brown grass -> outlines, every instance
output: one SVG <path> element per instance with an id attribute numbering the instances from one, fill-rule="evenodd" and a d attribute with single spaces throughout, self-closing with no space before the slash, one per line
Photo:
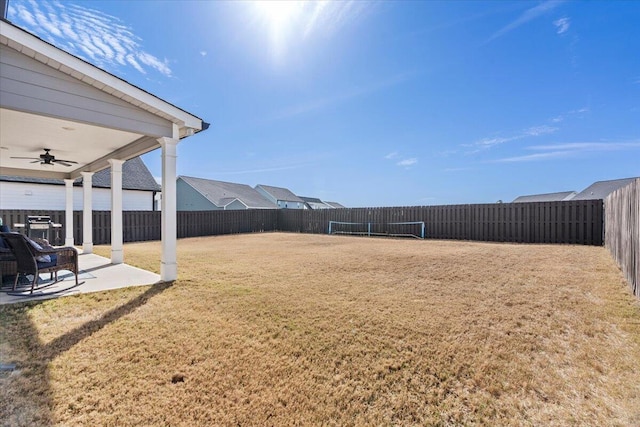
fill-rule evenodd
<path id="1" fill-rule="evenodd" d="M 3 363 L 16 361 L 20 370 L 0 377 L 0 419 L 12 425 L 619 425 L 640 425 L 640 304 L 630 294 L 617 267 L 603 247 L 495 244 L 452 241 L 419 241 L 270 233 L 179 240 L 180 279 L 172 285 L 128 289 L 0 308 L 0 357 Z M 158 271 L 159 242 L 125 245 L 125 258 L 131 264 Z"/>

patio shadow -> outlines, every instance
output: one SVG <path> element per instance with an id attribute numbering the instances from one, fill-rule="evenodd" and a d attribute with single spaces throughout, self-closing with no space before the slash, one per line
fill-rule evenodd
<path id="1" fill-rule="evenodd" d="M 0 353 L 0 362 L 5 365 L 17 361 L 15 371 L 0 372 L 0 412 L 6 425 L 54 425 L 51 410 L 52 405 L 51 396 L 49 364 L 57 357 L 69 350 L 81 341 L 147 303 L 152 298 L 172 286 L 174 282 L 165 282 L 153 285 L 143 293 L 124 304 L 107 312 L 98 319 L 90 321 L 76 328 L 44 345 L 40 344 L 38 329 L 29 315 L 29 309 L 47 301 L 38 301 L 19 304 L 0 306 L 0 318 L 2 322 L 0 340 L 5 341 L 18 354 L 22 352 L 23 360 L 5 360 L 6 354 Z"/>

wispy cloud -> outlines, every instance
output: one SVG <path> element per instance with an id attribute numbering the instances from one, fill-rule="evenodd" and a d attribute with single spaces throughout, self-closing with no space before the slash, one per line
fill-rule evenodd
<path id="1" fill-rule="evenodd" d="M 409 159 L 404 159 L 397 162 L 396 165 L 404 167 L 408 167 L 418 163 L 418 159 L 416 158 L 407 158 Z"/>
<path id="2" fill-rule="evenodd" d="M 563 2 L 560 0 L 549 0 L 525 11 L 517 18 L 493 34 L 486 42 L 490 42 L 502 36 L 528 22 L 537 18 L 558 7 Z"/>
<path id="3" fill-rule="evenodd" d="M 640 141 L 632 141 L 628 142 L 587 142 L 567 143 L 547 145 L 540 145 L 528 147 L 526 148 L 530 150 L 561 150 L 584 151 L 615 151 L 640 148 Z"/>
<path id="4" fill-rule="evenodd" d="M 568 30 L 570 26 L 570 19 L 565 17 L 566 18 L 561 18 L 553 22 L 553 23 L 556 27 L 557 31 L 557 34 L 561 35 L 568 31 Z"/>
<path id="5" fill-rule="evenodd" d="M 134 34 L 133 30 L 118 18 L 93 9 L 61 1 L 41 2 L 30 0 L 13 0 L 9 3 L 8 16 L 11 21 L 57 46 L 98 66 L 109 69 L 117 69 L 131 67 L 144 74 L 154 71 L 168 77 L 173 75 L 167 59 L 161 59 L 145 51 L 141 44 L 142 40 Z"/>
<path id="6" fill-rule="evenodd" d="M 558 123 L 562 122 L 566 119 L 573 117 L 581 118 L 585 115 L 584 114 L 589 112 L 590 111 L 589 107 L 584 107 L 575 110 L 571 110 L 561 114 L 551 119 L 552 124 L 553 123 Z"/>
<path id="7" fill-rule="evenodd" d="M 555 132 L 560 128 L 547 125 L 542 125 L 540 126 L 535 126 L 524 129 L 513 135 L 502 137 L 503 136 L 497 137 L 484 138 L 471 144 L 465 144 L 464 147 L 472 147 L 476 149 L 467 152 L 466 154 L 471 154 L 486 150 L 498 145 L 530 137 L 535 137 L 550 134 Z"/>
<path id="8" fill-rule="evenodd" d="M 387 160 L 394 161 L 395 165 L 406 169 L 410 169 L 414 165 L 418 163 L 418 158 L 414 157 L 401 156 L 397 151 L 393 151 L 383 157 Z"/>
<path id="9" fill-rule="evenodd" d="M 539 153 L 498 159 L 494 160 L 493 162 L 503 163 L 520 162 L 525 162 L 545 160 L 556 158 L 565 157 L 573 153 L 569 151 L 553 151 L 551 152 Z"/>
<path id="10" fill-rule="evenodd" d="M 540 145 L 527 147 L 527 150 L 538 151 L 543 151 L 538 153 L 524 155 L 498 159 L 492 162 L 525 162 L 574 157 L 585 153 L 636 150 L 640 150 L 640 141 L 627 141 L 625 142 L 587 142 L 565 143 L 545 145 Z"/>

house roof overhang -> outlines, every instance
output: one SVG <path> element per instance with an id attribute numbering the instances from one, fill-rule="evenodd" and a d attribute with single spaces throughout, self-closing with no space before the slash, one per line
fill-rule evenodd
<path id="1" fill-rule="evenodd" d="M 38 86 L 38 81 L 29 82 L 19 81 L 21 74 L 2 61 L 0 99 L 0 174 L 75 180 L 83 172 L 96 172 L 109 166 L 109 159 L 127 160 L 161 147 L 157 139 L 164 137 L 179 139 L 185 138 L 208 128 L 208 124 L 201 119 L 75 56 L 4 20 L 0 20 L 0 47 L 7 53 L 15 52 L 29 59 L 32 64 L 44 64 L 51 72 L 63 77 L 69 85 L 59 90 L 56 99 L 68 96 L 83 100 L 85 104 L 56 105 L 51 99 L 42 102 L 38 97 L 49 89 Z M 13 157 L 38 157 L 46 147 L 58 158 L 76 161 L 71 167 L 57 165 L 44 168 L 39 163 Z M 84 97 L 85 93 L 72 93 L 74 87 L 85 88 L 100 97 L 114 102 L 103 102 L 100 108 L 92 108 L 97 104 L 94 99 Z M 129 112 L 148 120 L 129 120 Z"/>

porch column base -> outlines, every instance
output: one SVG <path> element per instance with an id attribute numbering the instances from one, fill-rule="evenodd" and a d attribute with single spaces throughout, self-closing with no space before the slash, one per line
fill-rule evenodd
<path id="1" fill-rule="evenodd" d="M 83 253 L 88 254 L 92 253 L 93 251 L 93 243 L 83 243 Z"/>
<path id="2" fill-rule="evenodd" d="M 177 263 L 169 263 L 161 262 L 161 280 L 164 282 L 169 282 L 177 280 Z"/>
<path id="3" fill-rule="evenodd" d="M 124 252 L 122 249 L 118 250 L 112 248 L 111 251 L 111 264 L 122 264 L 124 261 Z"/>

